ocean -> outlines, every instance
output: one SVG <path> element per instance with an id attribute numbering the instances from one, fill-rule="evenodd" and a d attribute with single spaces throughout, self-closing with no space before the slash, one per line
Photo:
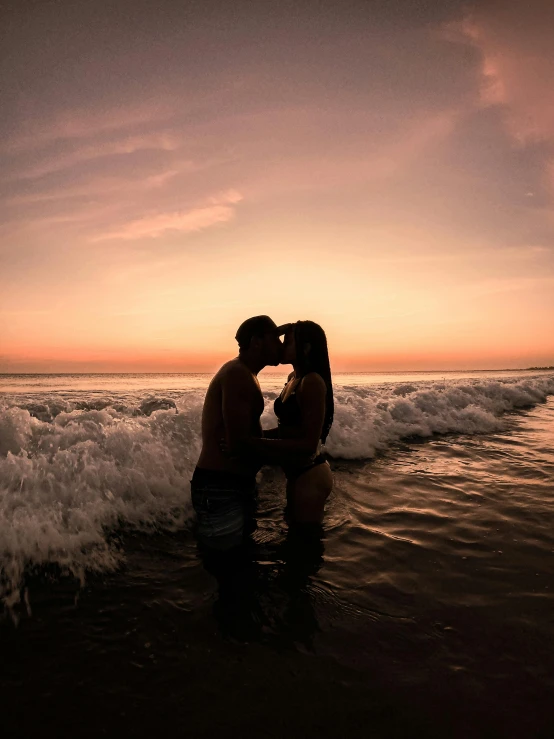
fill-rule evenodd
<path id="1" fill-rule="evenodd" d="M 189 482 L 200 448 L 200 415 L 209 375 L 0 375 L 0 678 L 4 735 L 142 736 L 176 730 L 192 737 L 224 735 L 370 737 L 554 737 L 554 372 L 544 371 L 335 374 L 335 420 L 326 446 L 336 482 L 326 510 L 323 537 L 311 543 L 294 540 L 283 516 L 285 481 L 279 468 L 263 468 L 260 474 L 258 524 L 234 594 L 235 621 L 230 617 L 228 591 L 235 581 L 218 579 L 197 551 Z M 272 402 L 284 384 L 284 374 L 260 373 L 266 406 L 261 425 L 274 426 Z"/>

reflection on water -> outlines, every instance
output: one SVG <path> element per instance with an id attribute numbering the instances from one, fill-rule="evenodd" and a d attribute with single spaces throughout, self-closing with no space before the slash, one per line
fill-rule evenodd
<path id="1" fill-rule="evenodd" d="M 214 604 L 213 613 L 218 623 L 222 635 L 241 641 L 256 641 L 303 644 L 308 650 L 312 648 L 313 636 L 319 627 L 309 589 L 310 580 L 319 570 L 323 563 L 324 547 L 324 528 L 318 524 L 294 524 L 289 527 L 286 537 L 272 552 L 270 560 L 264 559 L 269 553 L 267 548 L 257 543 L 250 534 L 242 544 L 226 551 L 211 548 L 202 542 L 198 542 L 198 553 L 204 567 L 217 581 L 217 598 Z"/>

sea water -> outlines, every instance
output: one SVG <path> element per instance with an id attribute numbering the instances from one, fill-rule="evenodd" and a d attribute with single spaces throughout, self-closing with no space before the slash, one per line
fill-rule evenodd
<path id="1" fill-rule="evenodd" d="M 456 693 L 484 709 L 505 707 L 504 736 L 530 710 L 531 731 L 550 730 L 549 698 L 553 689 L 554 597 L 554 372 L 356 373 L 334 376 L 335 420 L 326 446 L 336 483 L 327 507 L 321 550 L 301 576 L 291 612 L 288 528 L 283 517 L 285 480 L 278 469 L 262 468 L 258 528 L 254 535 L 258 619 L 264 622 L 263 633 L 287 637 L 294 649 L 315 654 L 368 676 L 378 670 L 381 683 L 393 690 L 447 691 L 446 702 Z M 200 417 L 209 375 L 134 375 L 4 375 L 0 377 L 0 590 L 5 624 L 18 624 L 18 640 L 36 629 L 41 607 L 63 619 L 69 630 L 84 616 L 78 593 L 101 593 L 108 610 L 117 614 L 123 577 L 141 592 L 156 592 L 153 609 L 166 618 L 178 610 L 201 618 L 202 623 L 216 623 L 217 583 L 204 569 L 195 547 L 189 482 L 200 450 Z M 261 424 L 267 429 L 276 424 L 271 404 L 283 385 L 284 375 L 260 374 L 266 405 Z M 72 605 L 49 602 L 49 593 L 72 581 Z M 85 612 L 91 630 L 114 629 L 94 613 Z M 79 631 L 73 649 L 85 649 L 90 637 Z"/>

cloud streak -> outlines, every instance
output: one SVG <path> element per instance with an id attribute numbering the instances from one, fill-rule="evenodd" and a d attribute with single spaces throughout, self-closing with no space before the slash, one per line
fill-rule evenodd
<path id="1" fill-rule="evenodd" d="M 2 152 L 13 153 L 37 149 L 59 140 L 83 139 L 122 130 L 127 130 L 147 125 L 158 124 L 172 115 L 174 109 L 159 102 L 151 105 L 143 104 L 105 110 L 94 108 L 65 110 L 46 123 L 41 122 L 40 127 L 36 125 L 36 118 L 29 117 L 22 132 L 7 138 L 1 147 Z"/>
<path id="2" fill-rule="evenodd" d="M 506 0 L 501 7 L 496 3 L 490 8 L 484 6 L 467 17 L 459 27 L 462 35 L 480 51 L 482 59 L 481 66 L 481 100 L 484 105 L 502 105 L 506 112 L 506 124 L 511 135 L 520 143 L 529 143 L 535 141 L 554 141 L 554 98 L 552 94 L 552 81 L 554 77 L 554 58 L 552 52 L 552 30 L 554 26 L 554 5 L 537 0 L 533 0 L 524 5 L 514 0 Z"/>
<path id="3" fill-rule="evenodd" d="M 185 211 L 180 211 L 168 213 L 159 213 L 127 223 L 114 230 L 94 236 L 90 239 L 92 243 L 110 240 L 131 240 L 147 238 L 156 238 L 169 232 L 178 233 L 187 233 L 200 231 L 231 220 L 235 214 L 235 205 L 242 200 L 242 196 L 237 192 L 231 192 L 211 198 L 211 204 Z"/>
<path id="4" fill-rule="evenodd" d="M 181 144 L 180 137 L 171 134 L 162 132 L 147 135 L 129 136 L 115 141 L 91 144 L 61 155 L 52 156 L 25 170 L 18 173 L 18 179 L 35 179 L 94 160 L 108 157 L 132 155 L 137 152 L 150 150 L 171 151 L 178 149 Z"/>
<path id="5" fill-rule="evenodd" d="M 127 192 L 135 190 L 148 190 L 162 187 L 181 172 L 186 171 L 194 171 L 201 166 L 189 162 L 182 165 L 180 170 L 176 168 L 167 169 L 141 178 L 96 177 L 83 184 L 46 189 L 31 193 L 16 195 L 7 199 L 7 205 L 23 206 L 62 200 L 62 201 L 105 194 Z"/>

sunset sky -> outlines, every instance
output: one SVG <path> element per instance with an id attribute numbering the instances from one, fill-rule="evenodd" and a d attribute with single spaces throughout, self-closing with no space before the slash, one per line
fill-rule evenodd
<path id="1" fill-rule="evenodd" d="M 543 0 L 464 3 L 452 1 L 256 2 L 21 1 L 3 10 L 1 47 L 2 111 L 0 118 L 0 372 L 141 371 L 209 371 L 236 354 L 235 330 L 244 319 L 263 312 L 278 322 L 313 319 L 326 329 L 334 370 L 452 369 L 522 367 L 554 363 L 554 4 Z"/>

